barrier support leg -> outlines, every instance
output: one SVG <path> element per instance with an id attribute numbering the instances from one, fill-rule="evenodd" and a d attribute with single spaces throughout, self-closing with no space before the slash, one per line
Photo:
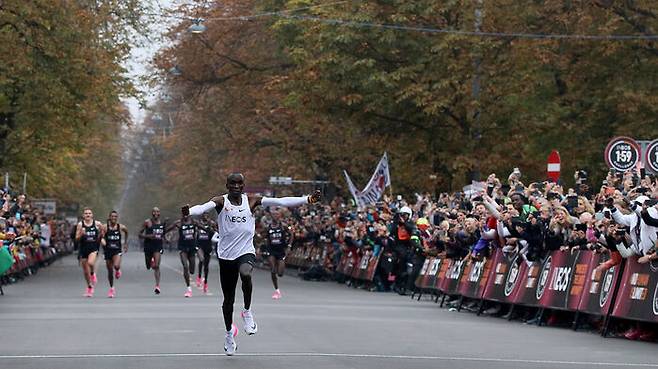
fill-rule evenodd
<path id="1" fill-rule="evenodd" d="M 481 315 L 484 309 L 484 299 L 480 299 L 478 306 L 478 309 L 476 315 L 479 316 Z"/>
<path id="2" fill-rule="evenodd" d="M 440 306 L 442 309 L 446 298 L 446 294 L 443 294 L 440 305 Z"/>
<path id="3" fill-rule="evenodd" d="M 3 296 L 4 294 L 4 293 L 1 283 L 0 284 L 0 296 Z"/>
<path id="4" fill-rule="evenodd" d="M 461 309 L 463 302 L 463 296 L 461 295 L 460 294 L 457 306 L 457 311 L 460 312 L 461 310 Z"/>
<path id="5" fill-rule="evenodd" d="M 576 311 L 572 325 L 572 329 L 573 331 L 577 331 L 579 324 L 580 316 L 580 312 L 578 311 Z"/>
<path id="6" fill-rule="evenodd" d="M 437 303 L 438 303 L 439 295 L 438 291 L 435 291 L 434 294 L 434 302 Z"/>
<path id="7" fill-rule="evenodd" d="M 506 317 L 507 320 L 510 321 L 512 320 L 514 315 L 515 305 L 513 304 L 511 304 L 510 309 Z"/>
<path id="8" fill-rule="evenodd" d="M 539 312 L 538 313 L 538 317 L 536 325 L 539 326 L 543 325 L 542 324 L 544 314 L 545 310 L 544 308 L 540 308 Z"/>
<path id="9" fill-rule="evenodd" d="M 606 315 L 605 320 L 604 318 L 603 328 L 601 333 L 601 337 L 606 338 L 609 332 L 609 328 L 612 317 L 610 315 Z"/>

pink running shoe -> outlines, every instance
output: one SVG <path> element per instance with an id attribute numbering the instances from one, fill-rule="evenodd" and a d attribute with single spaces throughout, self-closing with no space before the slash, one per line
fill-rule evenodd
<path id="1" fill-rule="evenodd" d="M 158 295 L 161 293 L 160 286 L 158 285 L 156 285 L 154 289 L 155 294 Z"/>
<path id="2" fill-rule="evenodd" d="M 120 269 L 116 269 L 118 270 L 115 270 L 115 277 L 116 279 L 120 279 L 120 278 L 122 274 L 121 270 Z"/>
<path id="3" fill-rule="evenodd" d="M 203 293 L 206 294 L 208 293 L 208 285 L 209 284 L 205 283 L 203 285 Z"/>
<path id="4" fill-rule="evenodd" d="M 202 282 L 201 277 L 199 276 L 197 276 L 196 281 L 196 286 L 197 288 L 201 288 Z"/>
<path id="5" fill-rule="evenodd" d="M 190 289 L 186 290 L 186 291 L 184 295 L 184 297 L 188 298 L 192 297 L 192 293 L 191 289 Z"/>
<path id="6" fill-rule="evenodd" d="M 97 284 L 97 278 L 96 274 L 92 274 L 91 277 L 91 281 L 94 286 Z"/>
<path id="7" fill-rule="evenodd" d="M 281 298 L 281 294 L 280 290 L 276 289 L 274 293 L 273 292 L 272 299 L 273 299 L 277 300 Z"/>
<path id="8" fill-rule="evenodd" d="M 87 287 L 85 293 L 82 295 L 85 297 L 92 297 L 93 295 L 93 288 L 91 287 Z"/>
<path id="9" fill-rule="evenodd" d="M 108 292 L 108 293 L 107 297 L 110 298 L 114 298 L 115 296 L 115 288 L 113 287 L 111 287 Z"/>

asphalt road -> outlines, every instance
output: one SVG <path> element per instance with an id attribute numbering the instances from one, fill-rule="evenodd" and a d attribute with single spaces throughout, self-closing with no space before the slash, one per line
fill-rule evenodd
<path id="1" fill-rule="evenodd" d="M 0 296 L 0 368 L 96 368 L 289 368 L 488 368 L 658 368 L 657 345 L 602 337 L 586 332 L 573 332 L 567 329 L 530 326 L 493 317 L 479 317 L 467 312 L 450 312 L 427 300 L 415 301 L 394 294 L 372 293 L 329 282 L 306 282 L 291 275 L 281 280 L 283 299 L 271 301 L 272 288 L 268 272 L 256 270 L 253 310 L 260 329 L 256 336 L 238 335 L 238 354 L 232 357 L 224 356 L 217 263 L 213 261 L 211 271 L 211 295 L 205 296 L 195 289 L 193 298 L 185 299 L 179 260 L 175 253 L 164 254 L 162 295 L 154 296 L 152 273 L 144 270 L 142 253 L 132 252 L 124 257 L 123 276 L 116 284 L 118 296 L 114 299 L 106 299 L 107 285 L 105 268 L 100 270 L 96 296 L 90 299 L 82 297 L 84 287 L 82 273 L 73 256 L 66 257 L 22 282 L 5 287 L 5 296 Z"/>

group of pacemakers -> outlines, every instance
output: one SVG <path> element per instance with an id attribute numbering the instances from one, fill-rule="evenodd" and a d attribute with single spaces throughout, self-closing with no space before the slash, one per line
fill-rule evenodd
<path id="1" fill-rule="evenodd" d="M 193 206 L 186 205 L 181 208 L 181 218 L 169 226 L 160 220 L 160 212 L 158 208 L 153 209 L 151 218 L 145 221 L 138 237 L 143 238 L 146 269 L 153 269 L 155 280 L 155 294 L 160 294 L 160 262 L 165 234 L 177 228 L 179 233 L 178 247 L 186 286 L 185 297 L 191 297 L 190 275 L 194 275 L 197 246 L 200 251 L 200 262 L 196 286 L 201 286 L 201 273 L 204 273 L 203 286 L 204 294 L 208 289 L 207 280 L 213 242 L 217 243 L 217 256 L 219 260 L 220 283 L 223 296 L 222 311 L 226 329 L 224 349 L 227 355 L 233 355 L 238 347 L 235 340 L 239 330 L 232 320 L 237 280 L 241 280 L 244 299 L 244 307 L 241 313 L 246 334 L 253 335 L 258 331 L 251 309 L 252 287 L 252 273 L 256 259 L 256 254 L 253 242 L 255 231 L 255 220 L 252 210 L 257 207 L 294 207 L 319 202 L 321 195 L 319 190 L 308 196 L 275 198 L 263 197 L 249 197 L 243 193 L 245 182 L 242 173 L 232 173 L 227 178 L 226 184 L 227 194 L 214 197 L 204 204 Z M 87 286 L 84 296 L 92 297 L 97 279 L 94 269 L 97 255 L 102 245 L 108 273 L 109 288 L 108 297 L 115 298 L 114 278 L 119 279 L 121 275 L 120 265 L 122 252 L 126 252 L 127 228 L 118 222 L 118 212 L 112 211 L 106 226 L 94 219 L 92 209 L 84 208 L 82 220 L 75 227 L 75 239 L 79 246 L 79 259 Z M 277 299 L 281 297 L 276 278 L 277 271 L 282 270 L 286 244 L 280 241 L 280 237 L 274 229 L 270 242 L 273 267 L 272 276 L 275 292 L 272 298 Z M 216 225 L 208 219 L 205 213 L 213 209 L 218 212 Z"/>

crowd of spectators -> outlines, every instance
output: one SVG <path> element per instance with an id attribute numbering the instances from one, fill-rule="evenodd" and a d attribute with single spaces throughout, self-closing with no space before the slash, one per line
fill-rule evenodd
<path id="1" fill-rule="evenodd" d="M 341 257 L 345 252 L 360 255 L 368 252 L 377 256 L 382 253 L 371 289 L 381 291 L 394 291 L 400 294 L 409 293 L 426 257 L 437 256 L 452 259 L 479 260 L 489 257 L 496 248 L 501 248 L 503 252 L 518 255 L 517 262 L 541 262 L 550 253 L 556 250 L 567 252 L 577 249 L 608 253 L 611 257 L 598 268 L 607 269 L 636 254 L 642 264 L 658 257 L 656 242 L 658 235 L 658 179 L 633 172 L 620 173 L 611 170 L 601 185 L 594 188 L 584 170 L 574 173 L 575 186 L 568 188 L 562 184 L 548 181 L 524 183 L 520 170 L 515 167 L 513 172 L 502 180 L 492 173 L 484 183 L 474 183 L 467 192 L 442 193 L 437 196 L 416 193 L 413 199 L 385 195 L 381 202 L 358 209 L 351 200 L 336 198 L 330 204 L 289 210 L 262 210 L 257 215 L 257 236 L 264 233 L 274 216 L 284 219 L 292 235 L 292 249 L 320 246 L 323 250 L 314 270 L 320 269 L 317 279 L 331 279 Z M 266 240 L 260 239 L 257 244 L 264 245 Z"/>
<path id="2" fill-rule="evenodd" d="M 2 284 L 11 282 L 16 278 L 34 273 L 37 268 L 46 264 L 56 256 L 69 250 L 68 243 L 68 221 L 58 220 L 51 216 L 46 216 L 40 209 L 32 208 L 25 194 L 19 194 L 14 198 L 10 192 L 2 191 L 1 195 L 0 216 L 0 238 L 2 245 L 13 258 L 14 267 L 2 275 Z"/>

